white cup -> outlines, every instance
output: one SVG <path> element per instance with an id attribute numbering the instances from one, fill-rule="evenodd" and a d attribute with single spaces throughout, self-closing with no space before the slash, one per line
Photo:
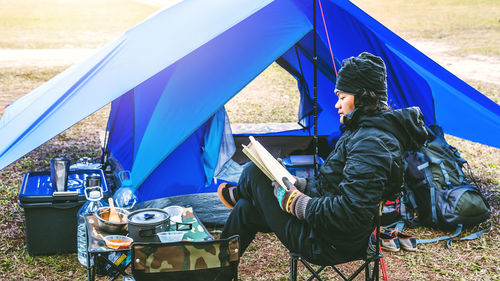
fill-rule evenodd
<path id="1" fill-rule="evenodd" d="M 183 208 L 179 206 L 169 206 L 164 208 L 164 210 L 169 214 L 170 218 L 171 224 L 180 223 L 182 223 L 182 216 Z"/>

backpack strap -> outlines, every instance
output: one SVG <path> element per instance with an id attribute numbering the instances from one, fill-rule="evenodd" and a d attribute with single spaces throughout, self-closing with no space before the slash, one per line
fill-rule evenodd
<path id="1" fill-rule="evenodd" d="M 456 161 L 454 162 L 459 175 L 459 182 L 462 183 L 464 182 L 464 175 L 461 168 L 460 167 Z"/>
<path id="2" fill-rule="evenodd" d="M 442 161 L 441 162 L 439 165 L 443 174 L 445 182 L 448 186 L 451 186 L 451 184 L 448 172 L 446 170 Z"/>
<path id="3" fill-rule="evenodd" d="M 409 201 L 409 202 L 412 206 L 413 210 L 415 210 L 417 213 L 418 216 L 418 206 L 415 200 L 415 196 L 413 190 L 409 189 L 408 189 L 404 192 L 406 192 L 408 196 L 407 197 Z"/>
<path id="4" fill-rule="evenodd" d="M 431 163 L 439 165 L 445 181 L 446 185 L 450 186 L 451 184 L 449 174 L 446 170 L 443 159 L 433 158 L 435 157 L 428 156 L 429 159 Z M 455 163 L 456 165 L 456 162 Z M 458 165 L 457 166 L 458 168 Z"/>
<path id="5" fill-rule="evenodd" d="M 398 221 L 397 221 L 389 225 L 385 226 L 382 226 L 386 229 L 391 228 L 393 228 L 399 232 L 401 232 L 403 229 L 405 225 L 405 222 L 402 220 Z"/>
<path id="6" fill-rule="evenodd" d="M 478 238 L 483 234 L 491 230 L 492 226 L 491 221 L 488 226 L 484 229 L 479 231 L 458 239 L 452 239 L 460 234 L 463 228 L 462 224 L 458 224 L 454 234 L 450 236 L 443 236 L 435 238 L 429 239 L 417 239 L 416 244 L 422 244 L 431 243 L 440 241 L 447 240 L 446 245 L 447 248 L 450 248 L 451 243 L 455 242 L 460 241 L 472 240 Z M 405 221 L 398 221 L 386 227 L 386 228 L 390 228 L 394 227 L 396 231 L 401 233 L 405 225 Z"/>
<path id="7" fill-rule="evenodd" d="M 417 239 L 417 245 L 420 244 L 431 243 L 439 241 L 448 240 L 449 240 L 457 236 L 461 233 L 463 226 L 462 224 L 458 224 L 454 234 L 450 236 L 443 236 L 435 238 L 429 239 Z"/>
<path id="8" fill-rule="evenodd" d="M 403 229 L 405 224 L 404 221 L 398 221 L 400 222 L 396 222 L 396 224 L 395 228 L 398 232 L 402 232 Z"/>
<path id="9" fill-rule="evenodd" d="M 433 225 L 438 223 L 435 198 L 435 186 L 430 169 L 428 168 L 429 166 L 429 162 L 427 162 L 417 167 L 420 170 L 424 169 L 425 176 L 430 188 L 429 191 L 430 195 L 431 211 Z"/>
<path id="10" fill-rule="evenodd" d="M 446 244 L 447 248 L 449 248 L 452 242 L 468 240 L 472 240 L 477 238 L 481 236 L 483 234 L 491 230 L 492 226 L 491 222 L 490 222 L 488 227 L 484 229 L 477 232 L 471 234 L 465 237 L 464 237 L 457 239 L 449 239 Z"/>
<path id="11" fill-rule="evenodd" d="M 404 222 L 404 223 L 408 223 L 410 225 L 415 226 L 418 224 L 417 222 L 420 215 L 417 203 L 416 203 L 414 191 L 409 188 L 405 187 L 404 190 L 404 195 L 400 201 L 400 207 L 399 211 Z"/>

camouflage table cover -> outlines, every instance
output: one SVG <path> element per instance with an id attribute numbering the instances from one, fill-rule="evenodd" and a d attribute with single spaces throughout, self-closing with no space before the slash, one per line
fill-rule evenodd
<path id="1" fill-rule="evenodd" d="M 187 231 L 184 235 L 182 241 L 206 241 L 214 239 L 206 229 L 194 213 L 192 207 L 183 207 L 182 220 L 182 224 L 192 224 L 191 230 Z M 105 243 L 104 237 L 111 235 L 116 235 L 107 232 L 101 229 L 98 224 L 98 219 L 93 215 L 88 215 L 87 219 L 89 239 L 89 247 L 88 251 L 91 253 L 99 253 L 117 251 L 114 249 L 108 248 Z M 175 230 L 175 225 L 176 224 L 172 225 L 170 230 Z M 126 232 L 122 235 L 128 235 Z M 122 249 L 119 251 L 126 250 L 128 249 Z"/>
<path id="2" fill-rule="evenodd" d="M 229 268 L 232 262 L 237 262 L 239 259 L 239 236 L 234 236 L 227 239 L 212 240 L 204 242 L 177 242 L 162 244 L 158 244 L 138 243 L 133 246 L 135 254 L 133 270 L 134 274 L 147 273 L 156 273 L 185 272 L 180 276 L 180 280 L 216 280 L 211 274 L 218 276 L 227 271 L 231 277 L 232 272 Z M 199 271 L 198 274 L 205 278 L 200 279 L 195 277 L 196 272 L 191 275 L 186 274 L 190 271 Z"/>

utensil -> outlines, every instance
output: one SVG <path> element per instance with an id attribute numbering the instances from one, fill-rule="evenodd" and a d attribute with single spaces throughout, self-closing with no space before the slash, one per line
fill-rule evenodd
<path id="1" fill-rule="evenodd" d="M 109 211 L 110 209 L 109 217 L 109 221 L 115 223 L 120 223 L 121 221 L 121 219 L 119 215 L 116 211 L 113 200 L 112 198 L 108 198 L 109 206 L 110 206 Z"/>
<path id="2" fill-rule="evenodd" d="M 117 223 L 109 221 L 110 207 L 100 207 L 95 213 L 95 217 L 97 217 L 99 228 L 109 233 L 122 233 L 127 230 L 128 222 L 127 217 L 129 213 L 128 211 L 120 208 L 115 208 L 118 214 L 123 218 L 121 222 Z"/>

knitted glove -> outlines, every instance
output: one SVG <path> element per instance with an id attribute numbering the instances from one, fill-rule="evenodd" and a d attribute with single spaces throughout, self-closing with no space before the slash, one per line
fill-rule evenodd
<path id="1" fill-rule="evenodd" d="M 272 183 L 274 190 L 274 194 L 277 199 L 282 210 L 293 215 L 298 217 L 299 219 L 303 219 L 305 215 L 305 208 L 310 198 L 309 196 L 305 195 L 301 192 L 284 176 L 283 181 L 288 190 L 286 190 L 280 186 L 278 182 L 274 181 Z M 296 206 L 297 201 L 301 201 L 300 208 L 296 208 L 299 206 Z M 303 196 L 305 198 L 299 198 Z"/>
<path id="2" fill-rule="evenodd" d="M 299 191 L 304 192 L 305 189 L 307 184 L 307 180 L 306 178 L 296 177 L 295 176 L 296 181 L 294 185 Z"/>

